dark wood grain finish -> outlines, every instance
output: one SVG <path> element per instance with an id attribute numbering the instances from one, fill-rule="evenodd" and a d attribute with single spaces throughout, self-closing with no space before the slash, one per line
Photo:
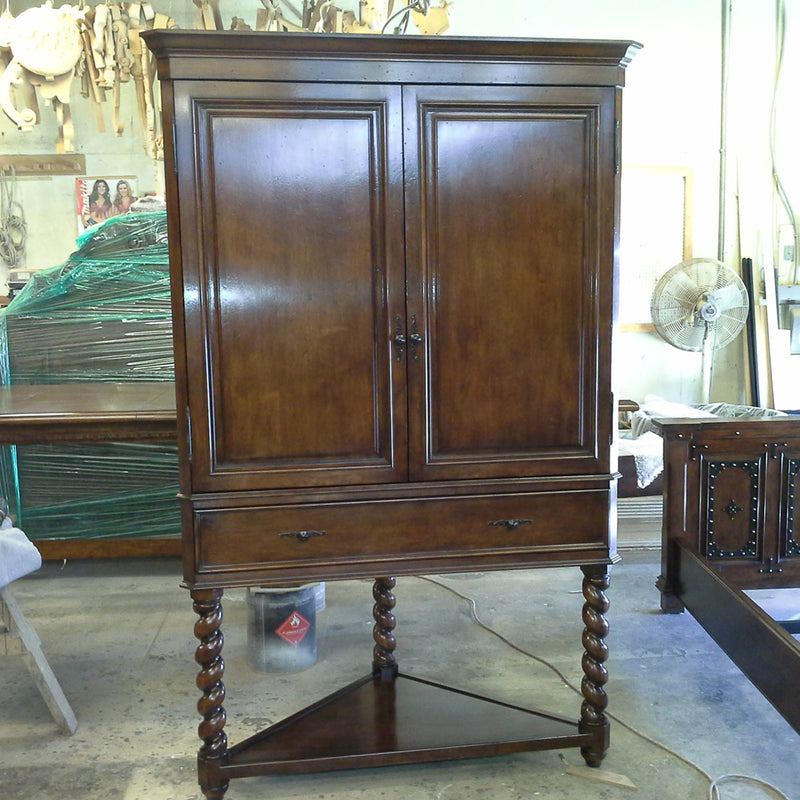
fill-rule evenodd
<path id="1" fill-rule="evenodd" d="M 405 407 L 405 379 L 391 349 L 397 321 L 405 318 L 399 114 L 399 89 L 392 87 L 304 87 L 218 83 L 191 90 L 190 104 L 198 141 L 192 145 L 192 127 L 177 122 L 187 141 L 178 140 L 198 163 L 185 173 L 185 194 L 194 194 L 197 202 L 185 210 L 184 228 L 203 231 L 199 253 L 183 250 L 183 295 L 201 298 L 200 314 L 186 314 L 187 368 L 194 374 L 205 374 L 206 391 L 190 391 L 189 407 L 193 424 L 193 491 L 325 484 L 376 483 L 406 479 L 405 420 L 392 409 Z M 258 375 L 257 364 L 271 365 L 267 373 Z"/>
<path id="2" fill-rule="evenodd" d="M 187 369 L 205 376 L 205 391 L 188 392 L 192 423 L 192 491 L 396 482 L 410 474 L 415 480 L 609 472 L 610 414 L 597 415 L 598 402 L 609 403 L 610 321 L 599 313 L 610 304 L 613 275 L 613 233 L 598 225 L 602 207 L 614 207 L 614 93 L 607 90 L 485 89 L 412 87 L 404 92 L 405 118 L 420 118 L 419 128 L 408 124 L 402 145 L 399 88 L 378 86 L 288 87 L 215 82 L 175 101 L 189 107 L 193 125 L 177 123 L 188 156 L 182 193 L 197 200 L 183 211 L 186 230 L 202 230 L 201 251 L 193 254 L 195 236 L 184 243 L 182 274 L 185 300 L 201 298 L 200 313 L 186 316 Z M 254 381 L 253 363 L 271 364 L 269 373 Z M 405 232 L 401 226 L 405 174 Z M 274 270 L 265 282 L 264 263 Z M 236 153 L 261 154 L 237 160 Z"/>
<path id="3" fill-rule="evenodd" d="M 28 445 L 117 441 L 175 441 L 177 434 L 174 384 L 167 382 L 93 383 L 14 385 L 0 387 L 0 445 Z M 37 540 L 36 544 L 44 559 L 87 558 L 150 557 L 179 556 L 182 550 L 178 538 L 160 538 L 84 540 L 80 539 Z"/>
<path id="4" fill-rule="evenodd" d="M 169 558 L 176 562 L 180 557 L 182 552 L 180 537 L 169 537 L 122 538 L 102 539 L 61 539 L 47 540 L 37 539 L 35 543 L 44 560 L 130 558 Z"/>
<path id="5" fill-rule="evenodd" d="M 569 553 L 573 561 L 589 562 L 608 547 L 596 521 L 609 513 L 608 494 L 597 491 L 578 493 L 549 492 L 500 496 L 437 498 L 417 500 L 301 504 L 284 506 L 234 508 L 196 511 L 197 536 L 194 569 L 198 583 L 241 584 L 240 572 L 259 570 L 265 582 L 284 569 L 310 568 L 321 562 L 334 572 L 339 564 L 347 577 L 370 577 L 389 557 L 399 564 L 411 558 L 427 557 L 430 567 L 438 572 L 452 571 L 449 560 L 470 554 L 476 563 L 492 558 L 499 566 L 505 557 L 517 566 L 526 562 L 531 565 Z M 301 531 L 326 532 L 303 541 L 282 534 Z M 526 521 L 511 528 L 516 520 Z"/>
<path id="6" fill-rule="evenodd" d="M 613 246 L 611 233 L 597 224 L 603 207 L 613 207 L 615 182 L 613 172 L 614 93 L 600 88 L 488 87 L 411 87 L 404 92 L 405 118 L 419 119 L 406 135 L 406 180 L 415 190 L 407 193 L 408 303 L 411 324 L 423 337 L 409 364 L 412 475 L 417 479 L 436 479 L 607 472 L 610 416 L 597 417 L 598 391 L 604 389 L 600 366 L 609 360 L 610 337 L 603 335 L 599 309 L 609 303 L 614 261 L 599 256 Z"/>
<path id="7" fill-rule="evenodd" d="M 226 53 L 229 65 L 223 76 L 252 81 L 318 81 L 322 70 L 328 80 L 350 83 L 362 82 L 455 84 L 466 83 L 553 85 L 562 86 L 586 85 L 624 86 L 626 67 L 641 46 L 634 42 L 610 40 L 493 39 L 489 42 L 475 37 L 363 36 L 245 33 L 214 33 L 211 40 L 207 32 L 175 30 L 164 32 L 154 30 L 142 36 L 157 58 L 159 77 L 163 80 L 218 80 L 221 74 L 211 55 L 213 51 Z M 431 59 L 438 61 L 436 71 L 430 69 Z"/>
<path id="8" fill-rule="evenodd" d="M 674 543 L 678 542 L 707 561 L 734 585 L 744 588 L 800 585 L 800 553 L 795 515 L 795 501 L 800 490 L 800 419 L 787 417 L 776 419 L 750 420 L 668 420 L 660 423 L 664 442 L 664 522 L 662 556 L 662 606 L 668 611 L 674 608 L 672 587 L 678 586 L 680 580 L 675 564 Z"/>
<path id="9" fill-rule="evenodd" d="M 91 442 L 132 439 L 139 440 L 174 440 L 176 435 L 175 386 L 170 382 L 144 382 L 140 383 L 84 383 L 0 386 L 0 444 L 47 444 L 63 442 Z"/>
<path id="10" fill-rule="evenodd" d="M 787 417 L 761 420 L 666 420 L 659 423 L 664 442 L 664 516 L 662 546 L 662 572 L 658 580 L 662 609 L 671 614 L 688 609 L 704 628 L 795 729 L 800 733 L 800 710 L 796 682 L 800 661 L 800 645 L 742 590 L 800 586 L 800 551 L 795 511 L 800 484 L 800 418 Z"/>
<path id="11" fill-rule="evenodd" d="M 619 193 L 620 90 L 632 43 L 162 32 L 144 34 L 158 61 L 167 138 L 165 142 L 178 406 L 185 584 L 195 594 L 225 587 L 466 570 L 571 564 L 586 570 L 585 701 L 580 724 L 545 716 L 534 722 L 529 712 L 402 676 L 395 661 L 394 577 L 376 578 L 374 674 L 217 756 L 204 734 L 199 782 L 208 797 L 218 798 L 227 777 L 428 761 L 566 746 L 582 747 L 587 764 L 598 765 L 609 745 L 604 693 L 607 566 L 616 560 L 615 469 L 610 450 L 614 409 L 610 380 Z"/>
<path id="12" fill-rule="evenodd" d="M 225 666 L 221 655 L 224 642 L 221 626 L 222 621 L 221 590 L 197 590 L 192 593 L 194 610 L 200 616 L 195 625 L 195 635 L 199 642 L 196 650 L 195 659 L 201 669 L 197 677 L 197 686 L 203 693 L 197 705 L 198 711 L 203 718 L 197 733 L 204 742 L 198 754 L 198 763 L 204 795 L 210 800 L 223 797 L 229 782 L 221 777 L 219 767 L 227 755 L 227 737 L 225 732 L 226 714 L 223 704 L 225 696 L 223 678 Z"/>
<path id="13" fill-rule="evenodd" d="M 268 774 L 283 774 L 426 762 L 587 745 L 592 736 L 578 731 L 576 722 L 537 710 L 490 700 L 477 695 L 400 673 L 394 681 L 368 676 L 232 748 L 221 774 L 232 777 Z"/>
<path id="14" fill-rule="evenodd" d="M 674 542 L 674 562 L 680 576 L 679 599 L 716 642 L 796 731 L 800 734 L 800 694 L 797 690 L 797 677 L 800 672 L 800 646 L 795 638 L 730 580 L 728 572 L 721 572 L 711 563 L 680 543 Z"/>
<path id="15" fill-rule="evenodd" d="M 373 672 L 379 675 L 384 679 L 390 679 L 395 677 L 397 673 L 397 664 L 394 654 L 396 640 L 393 632 L 396 625 L 396 619 L 393 613 L 396 601 L 393 591 L 397 580 L 393 577 L 376 578 L 373 587 L 373 598 L 375 602 L 373 609 L 373 616 L 375 623 L 373 630 L 373 638 L 375 642 L 373 650 Z"/>
<path id="16" fill-rule="evenodd" d="M 585 600 L 582 615 L 585 626 L 582 639 L 585 651 L 582 661 L 583 675 L 581 689 L 584 699 L 581 708 L 581 719 L 579 728 L 582 732 L 594 734 L 592 744 L 582 748 L 582 754 L 589 766 L 599 766 L 608 749 L 610 725 L 605 712 L 608 700 L 604 687 L 608 680 L 608 673 L 604 663 L 608 657 L 608 650 L 605 640 L 610 630 L 605 616 L 609 608 L 606 592 L 609 586 L 609 579 L 607 567 L 584 567 L 583 593 Z"/>

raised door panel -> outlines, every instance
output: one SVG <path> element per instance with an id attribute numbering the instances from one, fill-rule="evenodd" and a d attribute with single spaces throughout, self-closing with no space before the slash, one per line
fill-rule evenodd
<path id="1" fill-rule="evenodd" d="M 182 82 L 175 104 L 178 118 L 178 184 L 181 197 L 182 262 L 189 401 L 192 430 L 192 491 L 387 482 L 405 479 L 407 466 L 405 438 L 405 377 L 390 351 L 393 321 L 404 312 L 402 198 L 399 88 L 219 83 L 207 86 Z"/>
<path id="2" fill-rule="evenodd" d="M 785 504 L 783 510 L 783 538 L 779 553 L 782 558 L 800 559 L 800 524 L 796 510 L 797 503 L 800 498 L 800 449 L 796 446 L 793 453 L 785 458 L 782 478 L 784 482 L 785 490 L 780 495 L 785 498 Z"/>
<path id="3" fill-rule="evenodd" d="M 732 567 L 743 575 L 782 570 L 800 553 L 797 546 L 794 518 L 794 508 L 800 473 L 800 442 L 784 433 L 776 437 L 759 423 L 746 423 L 729 438 L 716 436 L 717 429 L 712 428 L 707 436 L 695 436 L 690 446 L 687 468 L 687 498 L 690 515 L 697 513 L 699 537 L 699 552 L 719 566 Z"/>
<path id="4" fill-rule="evenodd" d="M 765 445 L 778 472 L 778 495 L 775 502 L 775 509 L 769 514 L 771 522 L 777 527 L 778 533 L 775 548 L 775 566 L 786 572 L 800 573 L 800 516 L 797 512 L 798 500 L 800 496 L 800 440 L 794 435 L 785 431 L 783 436 L 771 438 Z M 792 422 L 797 423 L 793 418 L 789 418 Z"/>
<path id="5" fill-rule="evenodd" d="M 490 87 L 406 87 L 404 91 L 409 326 L 422 338 L 416 350 L 409 351 L 411 475 L 428 479 L 609 472 L 609 370 L 614 263 L 615 131 L 615 93 L 609 89 Z"/>
<path id="6" fill-rule="evenodd" d="M 765 493 L 769 488 L 767 470 L 769 465 L 767 457 L 756 452 L 745 453 L 741 451 L 737 453 L 703 451 L 698 464 L 701 486 L 699 497 L 701 552 L 710 559 L 723 561 L 742 560 L 760 563 L 765 555 L 764 523 Z"/>

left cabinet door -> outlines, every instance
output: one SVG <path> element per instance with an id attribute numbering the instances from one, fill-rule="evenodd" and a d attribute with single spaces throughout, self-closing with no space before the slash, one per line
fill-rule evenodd
<path id="1" fill-rule="evenodd" d="M 192 492 L 320 486 L 401 481 L 407 479 L 405 358 L 393 341 L 405 317 L 401 107 L 399 87 L 234 82 L 177 81 L 172 90 L 177 178 L 173 184 L 179 207 L 179 247 L 173 246 L 173 287 L 184 299 L 176 304 L 178 353 L 185 343 L 184 386 L 190 419 Z"/>

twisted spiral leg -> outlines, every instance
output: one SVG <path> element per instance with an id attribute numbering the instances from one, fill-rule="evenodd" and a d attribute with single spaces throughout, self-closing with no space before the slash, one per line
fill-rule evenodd
<path id="1" fill-rule="evenodd" d="M 373 651 L 373 672 L 385 678 L 390 678 L 397 674 L 397 666 L 394 654 L 396 643 L 393 631 L 397 622 L 393 613 L 395 602 L 395 597 L 391 590 L 395 587 L 397 580 L 393 577 L 375 578 L 373 589 L 373 597 L 375 601 L 373 608 L 373 616 L 375 623 L 373 630 L 373 637 L 375 644 Z"/>
<path id="2" fill-rule="evenodd" d="M 582 660 L 583 676 L 581 688 L 584 699 L 581 709 L 580 732 L 593 734 L 594 738 L 592 744 L 581 749 L 584 759 L 589 766 L 599 766 L 608 749 L 610 725 L 604 712 L 607 705 L 607 696 L 603 687 L 609 678 L 604 663 L 608 656 L 608 649 L 604 640 L 609 630 L 605 614 L 610 606 L 605 594 L 609 584 L 608 568 L 602 565 L 581 568 L 584 574 L 583 585 L 584 604 L 582 616 L 585 627 L 582 638 L 584 653 Z"/>
<path id="3" fill-rule="evenodd" d="M 197 703 L 198 711 L 203 718 L 197 731 L 203 742 L 198 753 L 198 773 L 201 789 L 207 800 L 221 800 L 228 786 L 228 781 L 220 772 L 221 761 L 227 753 L 227 739 L 224 729 L 226 714 L 222 705 L 225 695 L 225 688 L 223 683 L 224 663 L 221 657 L 224 638 L 220 629 L 222 620 L 221 589 L 192 591 L 193 606 L 200 619 L 195 623 L 194 633 L 199 642 L 194 659 L 202 667 L 195 682 L 204 694 Z"/>

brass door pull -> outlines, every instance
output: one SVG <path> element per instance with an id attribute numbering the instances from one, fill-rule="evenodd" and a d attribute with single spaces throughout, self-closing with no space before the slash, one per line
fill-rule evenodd
<path id="1" fill-rule="evenodd" d="M 533 524 L 533 519 L 508 519 L 506 520 L 500 520 L 490 521 L 487 525 L 495 527 L 505 527 L 510 531 L 517 529 L 520 525 Z"/>
<path id="2" fill-rule="evenodd" d="M 313 536 L 324 536 L 328 533 L 326 531 L 308 530 L 301 530 L 299 531 L 284 532 L 279 534 L 279 537 L 292 537 L 296 538 L 298 542 L 307 542 Z"/>
<path id="3" fill-rule="evenodd" d="M 417 319 L 415 313 L 411 318 L 411 332 L 407 338 L 404 332 L 403 319 L 398 315 L 395 319 L 395 333 L 393 340 L 396 352 L 396 359 L 398 362 L 402 361 L 405 351 L 406 346 L 409 345 L 409 354 L 414 362 L 419 359 L 417 348 L 423 341 L 423 337 L 417 332 Z"/>
<path id="4" fill-rule="evenodd" d="M 409 336 L 410 346 L 410 353 L 414 361 L 418 361 L 418 355 L 417 348 L 422 342 L 422 336 L 417 331 L 417 321 L 415 313 L 411 319 L 412 323 L 411 328 L 411 332 Z"/>
<path id="5" fill-rule="evenodd" d="M 401 362 L 403 358 L 407 341 L 407 340 L 403 332 L 402 318 L 398 315 L 395 320 L 396 328 L 395 336 L 393 340 L 396 351 L 396 361 Z"/>

